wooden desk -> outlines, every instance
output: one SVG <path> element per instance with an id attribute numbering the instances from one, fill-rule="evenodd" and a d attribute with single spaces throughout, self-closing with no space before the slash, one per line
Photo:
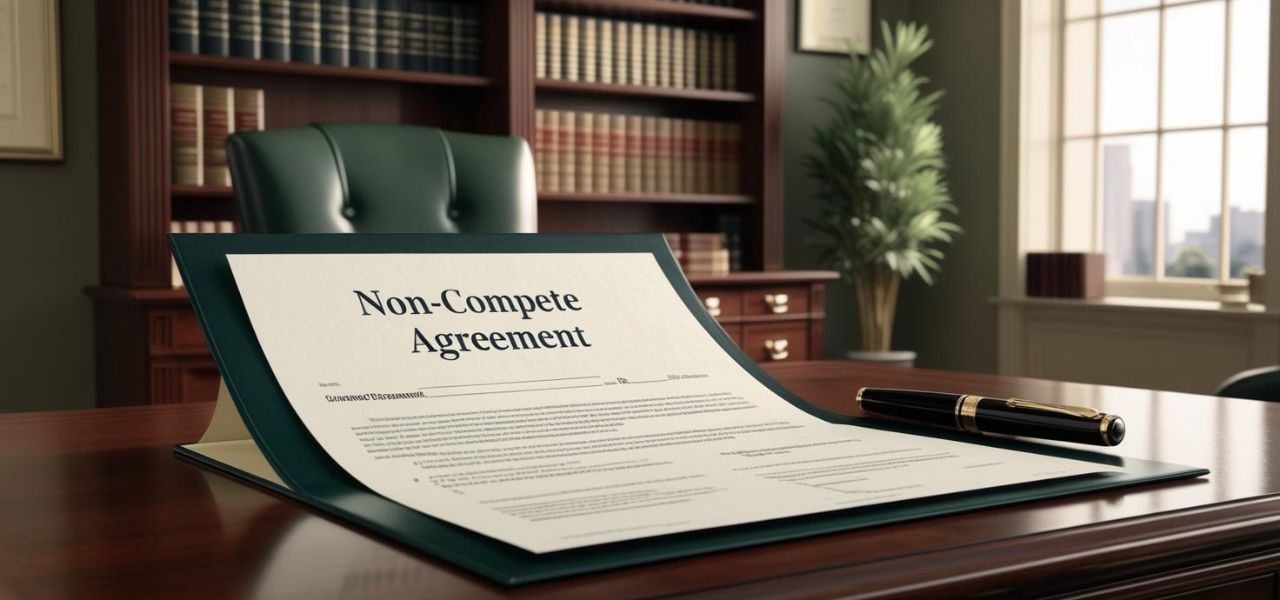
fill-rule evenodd
<path id="1" fill-rule="evenodd" d="M 622 598 L 685 594 L 716 598 L 795 596 L 957 597 L 983 594 L 1037 596 L 1064 594 L 1106 598 L 1163 597 L 1198 590 L 1196 597 L 1277 597 L 1277 570 L 1280 566 L 1280 467 L 1280 405 L 1181 394 L 824 361 L 773 365 L 769 370 L 803 397 L 834 410 L 853 411 L 852 392 L 861 385 L 931 388 L 1089 404 L 1124 416 L 1131 430 L 1117 454 L 1209 467 L 1214 473 L 1205 478 L 1041 502 L 770 545 L 506 590 L 321 516 L 287 500 L 189 464 L 172 455 L 170 445 L 198 438 L 213 407 L 210 403 L 0 416 L 0 596 L 35 597 L 428 597 Z"/>

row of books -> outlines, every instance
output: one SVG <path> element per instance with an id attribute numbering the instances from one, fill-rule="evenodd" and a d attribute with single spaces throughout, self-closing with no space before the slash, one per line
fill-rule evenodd
<path id="1" fill-rule="evenodd" d="M 173 233 L 236 233 L 235 222 L 228 220 L 204 220 L 200 221 L 190 220 L 171 220 L 169 231 Z M 171 285 L 175 288 L 183 287 L 183 282 L 177 266 L 176 261 L 171 264 Z"/>
<path id="2" fill-rule="evenodd" d="M 594 192 L 735 194 L 739 192 L 741 128 L 739 124 L 662 117 L 540 109 L 535 112 L 535 157 L 539 190 L 546 192 Z"/>
<path id="3" fill-rule="evenodd" d="M 687 89 L 737 90 L 736 68 L 737 60 L 736 39 L 733 34 L 693 29 L 649 22 L 640 22 L 538 12 L 535 17 L 535 76 L 543 79 L 638 85 Z"/>
<path id="4" fill-rule="evenodd" d="M 261 89 L 235 88 L 186 84 L 170 84 L 170 125 L 172 165 L 171 183 L 175 185 L 210 186 L 230 186 L 231 182 L 226 153 L 226 139 L 232 132 L 262 130 L 265 124 L 264 95 Z"/>
<path id="5" fill-rule="evenodd" d="M 370 68 L 473 74 L 479 73 L 480 43 L 479 6 L 473 2 L 422 0 L 169 0 L 170 46 L 173 51 L 224 56 Z"/>
<path id="6" fill-rule="evenodd" d="M 724 274 L 732 271 L 731 253 L 726 232 L 715 233 L 668 233 L 664 234 L 675 258 L 685 273 L 710 274 Z"/>

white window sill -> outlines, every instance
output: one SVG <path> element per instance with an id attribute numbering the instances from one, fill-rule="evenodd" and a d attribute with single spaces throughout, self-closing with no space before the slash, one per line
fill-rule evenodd
<path id="1" fill-rule="evenodd" d="M 1123 311 L 1130 312 L 1215 316 L 1280 320 L 1280 312 L 1268 312 L 1262 304 L 1251 303 L 1246 307 L 1226 307 L 1215 301 L 1134 297 L 1110 296 L 1098 299 L 1049 298 L 1017 296 L 1019 297 L 994 297 L 989 300 L 995 304 L 1005 306 L 1040 307 L 1090 311 Z"/>

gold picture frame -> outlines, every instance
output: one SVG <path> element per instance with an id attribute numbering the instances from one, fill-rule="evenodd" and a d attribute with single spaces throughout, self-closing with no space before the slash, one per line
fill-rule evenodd
<path id="1" fill-rule="evenodd" d="M 0 0 L 0 159 L 61 161 L 63 157 L 59 36 L 59 0 Z"/>
<path id="2" fill-rule="evenodd" d="M 872 43 L 872 0 L 797 0 L 796 39 L 797 51 L 802 52 L 847 55 L 851 48 L 860 55 L 869 54 Z"/>

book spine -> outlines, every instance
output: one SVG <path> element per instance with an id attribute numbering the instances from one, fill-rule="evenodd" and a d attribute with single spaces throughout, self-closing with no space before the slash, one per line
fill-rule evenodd
<path id="1" fill-rule="evenodd" d="M 540 193 L 547 191 L 546 184 L 547 169 L 545 153 L 546 153 L 546 145 L 547 111 L 542 109 L 535 109 L 535 127 L 533 139 L 533 148 L 536 183 L 536 191 Z"/>
<path id="2" fill-rule="evenodd" d="M 631 49 L 629 39 L 629 24 L 624 21 L 613 21 L 614 33 L 614 83 L 627 84 L 630 80 L 630 64 L 629 57 Z"/>
<path id="3" fill-rule="evenodd" d="M 684 31 L 680 28 L 673 28 L 671 34 L 670 46 L 671 60 L 671 86 L 677 88 L 686 88 L 685 77 Z"/>
<path id="4" fill-rule="evenodd" d="M 726 193 L 739 193 L 741 176 L 740 168 L 741 146 L 741 128 L 739 124 L 729 123 L 726 127 L 726 144 L 725 148 L 726 158 L 725 162 L 726 168 L 726 174 L 725 189 Z"/>
<path id="5" fill-rule="evenodd" d="M 580 18 L 576 16 L 566 16 L 564 26 L 564 42 L 565 46 L 564 67 L 565 79 L 569 81 L 579 81 L 581 61 L 580 48 Z"/>
<path id="6" fill-rule="evenodd" d="M 697 193 L 712 193 L 712 164 L 711 155 L 712 151 L 711 134 L 711 122 L 699 121 L 696 126 L 697 135 L 696 137 Z"/>
<path id="7" fill-rule="evenodd" d="M 627 190 L 628 148 L 626 130 L 627 119 L 625 115 L 617 114 L 608 115 L 609 125 L 609 151 L 610 161 L 609 166 L 610 178 L 608 190 L 612 192 L 622 192 Z"/>
<path id="8" fill-rule="evenodd" d="M 657 126 L 658 118 L 649 116 L 642 116 L 641 146 L 642 164 L 642 174 L 641 191 L 651 193 L 656 192 L 658 187 L 657 142 L 658 133 Z"/>
<path id="9" fill-rule="evenodd" d="M 642 49 L 643 71 L 641 83 L 647 86 L 658 86 L 658 26 L 652 22 L 643 25 L 643 38 Z"/>
<path id="10" fill-rule="evenodd" d="M 481 20 L 480 7 L 472 3 L 467 3 L 463 5 L 463 20 L 465 49 L 463 69 L 463 74 L 478 75 L 482 72 L 483 54 L 483 33 Z"/>
<path id="11" fill-rule="evenodd" d="M 170 50 L 176 52 L 199 53 L 199 0 L 169 0 L 169 22 Z"/>
<path id="12" fill-rule="evenodd" d="M 231 56 L 253 59 L 260 59 L 262 50 L 261 25 L 261 5 L 260 0 L 231 0 L 229 11 L 229 26 L 230 52 Z"/>
<path id="13" fill-rule="evenodd" d="M 576 115 L 573 111 L 563 111 L 561 115 L 559 146 L 561 151 L 560 156 L 560 173 L 561 191 L 568 192 L 575 192 L 577 179 L 576 172 L 576 149 L 575 145 Z"/>
<path id="14" fill-rule="evenodd" d="M 697 89 L 699 86 L 697 78 L 698 72 L 698 64 L 701 55 L 698 51 L 697 44 L 697 32 L 692 29 L 685 29 L 683 32 L 683 49 L 684 57 L 683 64 L 685 88 Z"/>
<path id="15" fill-rule="evenodd" d="M 657 157 L 656 178 L 656 192 L 669 194 L 673 191 L 672 154 L 672 119 L 660 117 L 657 121 L 656 152 Z"/>
<path id="16" fill-rule="evenodd" d="M 402 35 L 404 4 L 404 0 L 378 0 L 378 21 L 377 64 L 378 68 L 396 70 L 402 69 L 402 45 L 403 39 Z"/>
<path id="17" fill-rule="evenodd" d="M 635 193 L 643 191 L 643 165 L 644 161 L 643 152 L 643 119 L 637 115 L 626 115 L 626 191 Z"/>
<path id="18" fill-rule="evenodd" d="M 594 192 L 594 159 L 595 149 L 593 144 L 595 136 L 594 114 L 589 112 L 579 112 L 577 116 L 577 127 L 575 133 L 575 140 L 577 160 L 577 168 L 576 173 L 577 177 L 576 190 L 582 192 Z"/>
<path id="19" fill-rule="evenodd" d="M 424 0 L 407 0 L 405 12 L 403 16 L 403 43 L 404 69 L 414 71 L 427 71 L 429 66 L 428 51 L 428 2 Z"/>
<path id="20" fill-rule="evenodd" d="M 597 18 L 585 17 L 581 21 L 582 33 L 581 48 L 582 70 L 582 81 L 589 82 L 599 82 L 598 73 L 598 22 Z"/>
<path id="21" fill-rule="evenodd" d="M 199 0 L 198 10 L 200 53 L 208 55 L 229 56 L 229 5 L 228 0 Z"/>
<path id="22" fill-rule="evenodd" d="M 551 13 L 548 17 L 548 31 L 547 66 L 547 78 L 555 80 L 563 79 L 563 35 L 562 31 L 563 25 L 563 16 Z"/>
<path id="23" fill-rule="evenodd" d="M 452 41 L 450 31 L 451 12 L 447 3 L 439 0 L 431 0 L 427 2 L 425 23 L 426 27 L 426 62 L 428 71 L 437 72 L 448 72 L 451 66 L 452 58 L 450 47 Z"/>
<path id="24" fill-rule="evenodd" d="M 610 120 L 607 114 L 599 113 L 594 116 L 592 149 L 594 182 L 592 187 L 595 192 L 605 192 L 610 191 Z"/>
<path id="25" fill-rule="evenodd" d="M 230 186 L 231 182 L 227 162 L 226 141 L 234 121 L 232 112 L 234 104 L 233 92 L 231 88 L 216 86 L 204 86 L 203 91 L 203 124 L 202 128 L 203 158 L 203 183 L 208 186 Z"/>
<path id="26" fill-rule="evenodd" d="M 563 191 L 561 161 L 562 151 L 560 145 L 562 138 L 561 130 L 563 115 L 563 111 L 555 110 L 547 110 L 547 131 L 543 138 L 547 145 L 545 158 L 548 165 L 547 174 L 547 185 L 549 191 Z"/>
<path id="27" fill-rule="evenodd" d="M 674 191 L 681 193 L 689 193 L 691 190 L 688 165 L 690 164 L 689 145 L 688 140 L 691 121 L 687 119 L 678 119 L 673 128 L 673 176 L 675 180 Z"/>
<path id="28" fill-rule="evenodd" d="M 540 79 L 547 78 L 547 14 L 543 12 L 537 12 L 535 15 L 535 78 Z"/>
<path id="29" fill-rule="evenodd" d="M 628 24 L 629 28 L 628 35 L 630 39 L 628 60 L 629 66 L 627 83 L 633 85 L 644 85 L 644 67 L 645 63 L 644 42 L 644 27 L 642 23 L 633 22 Z"/>
<path id="30" fill-rule="evenodd" d="M 602 18 L 599 22 L 598 42 L 599 52 L 598 61 L 599 81 L 603 83 L 615 83 L 614 34 L 614 25 L 612 21 Z"/>
<path id="31" fill-rule="evenodd" d="M 469 50 L 469 44 L 467 38 L 467 25 L 464 13 L 465 5 L 455 3 L 450 5 L 451 10 L 447 35 L 443 38 L 447 41 L 445 50 L 449 56 L 448 71 L 461 74 L 466 72 L 467 66 L 467 54 Z"/>
<path id="32" fill-rule="evenodd" d="M 711 58 L 710 89 L 721 90 L 725 89 L 724 84 L 724 35 L 717 33 L 710 34 L 711 42 Z"/>
<path id="33" fill-rule="evenodd" d="M 351 67 L 376 68 L 377 64 L 378 23 L 377 10 L 377 0 L 351 0 L 351 9 L 350 13 L 351 29 L 349 62 Z"/>
<path id="34" fill-rule="evenodd" d="M 202 89 L 199 85 L 181 84 L 171 84 L 170 97 L 171 179 L 173 184 L 199 186 L 204 184 L 203 173 Z"/>
<path id="35" fill-rule="evenodd" d="M 291 61 L 296 62 L 314 64 L 320 64 L 320 38 L 321 18 L 319 0 L 291 0 L 290 13 L 291 35 Z"/>
<path id="36" fill-rule="evenodd" d="M 698 42 L 700 61 L 698 65 L 699 72 L 698 77 L 700 89 L 714 89 L 713 78 L 713 65 L 714 61 L 711 37 L 711 32 L 701 31 L 698 34 Z"/>
<path id="37" fill-rule="evenodd" d="M 672 87 L 674 78 L 672 71 L 672 30 L 670 26 L 662 25 L 657 27 L 656 62 L 656 85 L 663 87 Z"/>
<path id="38" fill-rule="evenodd" d="M 290 60 L 291 30 L 289 0 L 261 0 L 261 7 L 262 58 L 266 59 L 284 61 Z"/>
<path id="39" fill-rule="evenodd" d="M 256 131 L 263 130 L 265 126 L 264 92 L 260 89 L 235 88 L 234 93 L 234 122 L 233 131 Z"/>
<path id="40" fill-rule="evenodd" d="M 738 90 L 737 76 L 738 67 L 736 37 L 730 33 L 725 36 L 724 67 L 724 89 L 729 90 Z"/>
<path id="41" fill-rule="evenodd" d="M 322 16 L 322 62 L 329 65 L 350 66 L 350 7 L 349 0 L 322 0 L 321 10 Z"/>

